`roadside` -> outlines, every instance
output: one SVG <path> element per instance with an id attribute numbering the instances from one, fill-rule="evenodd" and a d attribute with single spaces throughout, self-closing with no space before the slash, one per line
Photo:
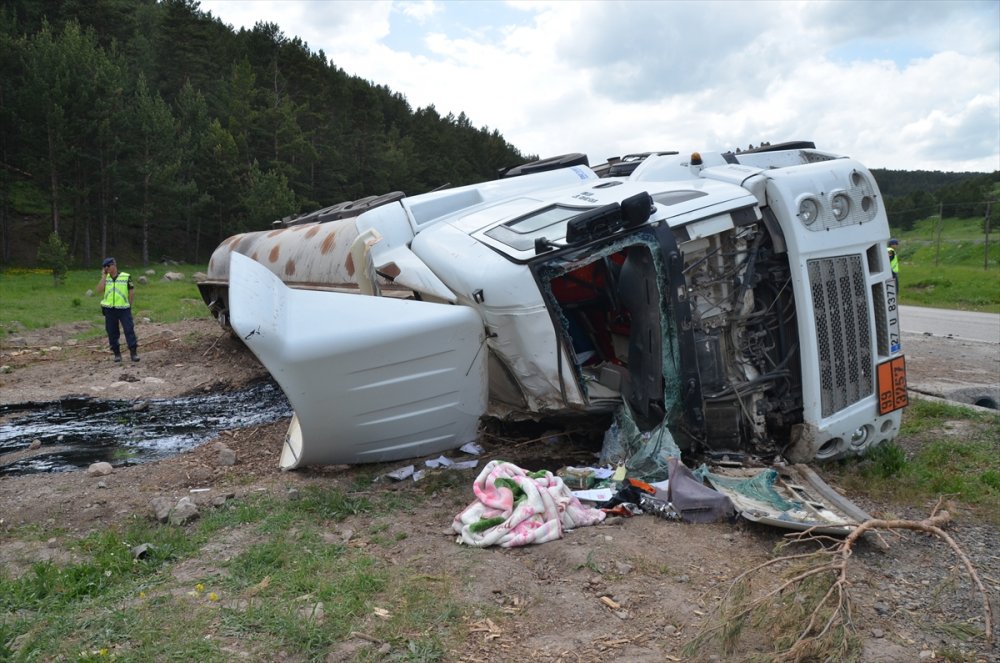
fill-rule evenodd
<path id="1" fill-rule="evenodd" d="M 155 499 L 191 497 L 206 520 L 243 510 L 217 529 L 192 524 L 181 530 L 190 538 L 207 537 L 190 555 L 166 563 L 124 613 L 138 619 L 148 609 L 170 613 L 171 620 L 157 620 L 158 640 L 192 638 L 213 643 L 200 660 L 518 660 L 553 661 L 687 661 L 682 651 L 735 575 L 770 558 L 783 532 L 750 523 L 687 525 L 646 515 L 574 530 L 558 541 L 520 549 L 470 549 L 456 544 L 450 521 L 472 498 L 471 484 L 479 470 L 436 471 L 421 482 L 372 479 L 397 466 L 321 467 L 286 473 L 276 469 L 285 423 L 230 431 L 186 454 L 96 477 L 81 472 L 0 478 L 0 566 L 11 579 L 31 573 L 35 563 L 77 564 L 88 555 L 80 540 L 151 521 Z M 115 365 L 99 341 L 69 345 L 72 329 L 49 329 L 2 347 L 0 403 L 46 400 L 75 393 L 137 400 L 236 389 L 267 374 L 237 340 L 206 319 L 170 325 L 140 325 L 140 364 Z M 919 533 L 890 537 L 887 552 L 867 542 L 857 549 L 851 571 L 855 624 L 863 644 L 860 661 L 998 661 L 997 654 L 969 635 L 982 625 L 981 608 L 967 578 L 943 543 Z M 325 621 L 314 618 L 322 577 L 306 578 L 304 587 L 276 587 L 283 568 L 335 549 L 352 560 L 362 560 L 385 582 L 372 586 L 340 632 L 328 597 Z M 906 335 L 910 386 L 995 382 L 999 366 L 996 346 Z M 593 448 L 557 430 L 523 433 L 495 429 L 484 437 L 482 462 L 498 457 L 531 470 L 591 462 Z M 1000 532 L 971 513 L 956 511 L 948 531 L 965 549 L 995 598 L 1000 590 Z M 313 607 L 312 617 L 266 625 L 252 608 L 257 595 L 286 599 L 293 615 L 300 603 Z M 849 495 L 874 516 L 924 518 L 934 504 L 893 505 Z M 270 541 L 279 541 L 284 552 L 244 583 L 235 566 Z M 344 496 L 354 507 L 301 521 L 313 496 Z M 44 632 L 45 615 L 7 615 L 3 619 L 11 639 L 25 635 L 14 625 L 33 623 Z M 740 655 L 766 652 L 774 633 L 763 629 L 743 646 Z M 66 647 L 100 647 L 85 634 L 68 633 Z M 297 642 L 288 633 L 313 619 L 312 640 Z M 139 644 L 110 643 L 112 652 L 137 658 Z M 223 463 L 218 442 L 235 453 L 235 465 Z M 283 529 L 268 513 L 287 516 Z M 716 654 L 708 660 L 738 660 Z"/>

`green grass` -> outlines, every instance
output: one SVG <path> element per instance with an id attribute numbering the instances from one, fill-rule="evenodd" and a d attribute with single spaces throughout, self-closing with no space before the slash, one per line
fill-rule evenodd
<path id="1" fill-rule="evenodd" d="M 250 654 L 251 660 L 267 660 L 279 651 L 291 652 L 299 660 L 321 660 L 353 631 L 362 631 L 392 646 L 394 660 L 441 661 L 471 607 L 456 599 L 462 594 L 449 577 L 416 574 L 373 553 L 371 545 L 381 533 L 387 546 L 399 537 L 383 536 L 398 523 L 402 512 L 395 494 L 354 495 L 335 488 L 308 488 L 297 501 L 260 496 L 234 502 L 207 514 L 188 529 L 136 520 L 123 528 L 111 528 L 73 541 L 63 534 L 59 546 L 71 549 L 81 561 L 62 565 L 46 562 L 34 564 L 29 572 L 15 578 L 0 568 L 0 660 L 31 661 L 37 660 L 118 661 L 179 660 L 232 661 L 231 645 Z M 359 514 L 371 521 L 368 547 L 330 539 L 331 523 Z M 226 562 L 203 548 L 209 542 L 235 541 L 231 556 Z M 359 661 L 385 660 L 377 645 L 366 645 L 354 654 Z M 173 570 L 186 561 L 186 568 L 204 569 L 203 576 L 179 582 Z M 146 557 L 134 561 L 130 549 L 140 543 L 152 544 Z M 383 617 L 372 617 L 378 607 Z M 409 503 L 423 499 L 415 494 Z"/>
<path id="2" fill-rule="evenodd" d="M 937 217 L 930 217 L 917 222 L 912 230 L 904 232 L 894 230 L 892 235 L 900 240 L 900 269 L 901 303 L 920 306 L 1000 313 L 1000 221 L 993 223 L 987 260 L 985 237 L 981 218 L 945 218 L 938 238 Z"/>
<path id="3" fill-rule="evenodd" d="M 852 494 L 861 493 L 898 504 L 915 505 L 931 502 L 942 496 L 946 496 L 971 509 L 975 510 L 991 521 L 1000 524 L 1000 514 L 996 507 L 1000 500 L 1000 415 L 976 411 L 969 408 L 936 401 L 917 399 L 904 411 L 902 428 L 896 442 L 872 450 L 862 459 L 842 462 L 839 466 L 830 466 L 830 472 L 838 474 L 840 483 Z M 962 435 L 954 435 L 953 429 L 961 429 Z"/>
<path id="4" fill-rule="evenodd" d="M 51 274 L 44 270 L 11 269 L 0 273 L 0 333 L 15 334 L 22 330 L 40 329 L 56 325 L 86 321 L 93 323 L 94 329 L 80 334 L 84 338 L 103 333 L 103 320 L 100 310 L 100 296 L 94 291 L 100 276 L 100 270 L 69 270 L 65 284 L 55 286 Z M 196 265 L 155 266 L 156 274 L 147 276 L 143 268 L 123 265 L 124 271 L 129 271 L 136 285 L 133 315 L 136 319 L 147 318 L 154 322 L 169 323 L 184 319 L 210 317 L 209 313 L 192 278 L 193 273 L 206 270 L 204 266 Z M 160 280 L 167 270 L 185 274 L 185 280 L 173 282 Z M 146 276 L 148 283 L 144 285 L 137 282 L 140 276 Z"/>
<path id="5" fill-rule="evenodd" d="M 934 267 L 933 265 L 904 265 L 900 269 L 901 303 L 911 305 L 962 310 L 1000 313 L 1000 267 L 990 272 L 985 272 L 980 268 L 956 265 Z"/>

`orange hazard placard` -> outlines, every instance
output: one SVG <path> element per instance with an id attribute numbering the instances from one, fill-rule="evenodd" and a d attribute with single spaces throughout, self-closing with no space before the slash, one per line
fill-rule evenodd
<path id="1" fill-rule="evenodd" d="M 877 386 L 879 397 L 879 414 L 882 415 L 907 406 L 908 402 L 906 379 L 905 357 L 901 356 L 878 365 L 877 378 Z"/>

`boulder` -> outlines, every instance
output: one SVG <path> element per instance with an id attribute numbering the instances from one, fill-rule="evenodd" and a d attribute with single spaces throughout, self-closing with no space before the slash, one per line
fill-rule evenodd
<path id="1" fill-rule="evenodd" d="M 155 518 L 158 522 L 165 523 L 168 521 L 171 509 L 173 508 L 174 503 L 170 498 L 159 496 L 153 498 L 150 503 Z"/>
<path id="2" fill-rule="evenodd" d="M 112 474 L 114 470 L 111 464 L 106 462 L 97 462 L 90 465 L 87 470 L 87 476 L 106 476 Z"/>
<path id="3" fill-rule="evenodd" d="M 171 510 L 168 519 L 171 524 L 179 526 L 185 525 L 197 519 L 200 515 L 196 504 L 188 497 L 182 497 Z"/>
<path id="4" fill-rule="evenodd" d="M 232 466 L 236 464 L 236 452 L 223 444 L 220 443 L 216 445 L 218 450 L 217 463 L 218 466 Z"/>

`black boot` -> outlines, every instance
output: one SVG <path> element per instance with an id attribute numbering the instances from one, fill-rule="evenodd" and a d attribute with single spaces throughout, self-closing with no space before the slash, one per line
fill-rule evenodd
<path id="1" fill-rule="evenodd" d="M 137 353 L 137 348 L 130 348 L 130 356 L 132 361 L 135 362 L 141 361 Z"/>
<path id="2" fill-rule="evenodd" d="M 113 350 L 114 356 L 113 361 L 116 363 L 120 363 L 122 360 L 120 350 L 116 349 Z"/>

